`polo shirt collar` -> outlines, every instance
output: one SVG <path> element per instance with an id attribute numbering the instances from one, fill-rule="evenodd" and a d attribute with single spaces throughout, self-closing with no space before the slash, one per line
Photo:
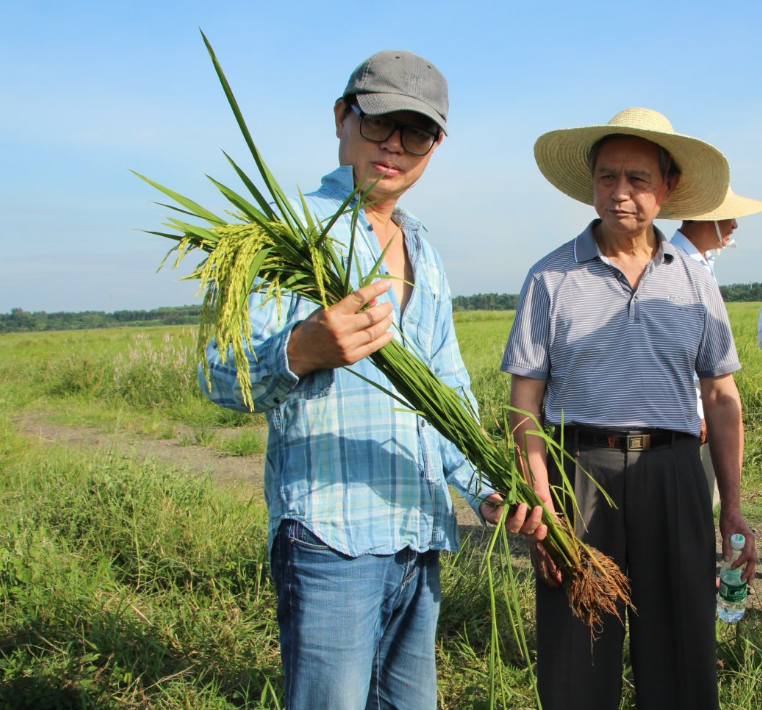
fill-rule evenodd
<path id="1" fill-rule="evenodd" d="M 576 263 L 581 263 L 592 260 L 601 255 L 594 237 L 593 232 L 596 225 L 600 223 L 601 219 L 594 219 L 586 228 L 582 233 L 577 236 L 574 242 L 574 255 Z M 663 255 L 663 260 L 667 263 L 671 263 L 675 257 L 676 254 L 674 246 L 670 244 L 662 232 L 654 224 L 653 228 L 656 236 L 659 241 L 659 252 L 655 260 L 659 261 L 660 255 Z"/>

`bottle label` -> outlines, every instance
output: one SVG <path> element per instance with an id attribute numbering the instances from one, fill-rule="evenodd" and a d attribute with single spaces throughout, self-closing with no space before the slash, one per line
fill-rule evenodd
<path id="1" fill-rule="evenodd" d="M 741 582 L 728 582 L 721 579 L 719 589 L 719 596 L 725 601 L 731 603 L 737 603 L 745 601 L 747 594 L 747 584 L 745 581 Z"/>

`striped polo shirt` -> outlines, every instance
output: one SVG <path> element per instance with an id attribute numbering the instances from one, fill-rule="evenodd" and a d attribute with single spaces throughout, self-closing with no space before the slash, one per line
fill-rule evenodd
<path id="1" fill-rule="evenodd" d="M 545 422 L 575 424 L 607 428 L 662 428 L 698 435 L 700 431 L 693 374 L 714 378 L 740 369 L 727 313 L 716 283 L 703 267 L 672 247 L 659 230 L 654 227 L 660 246 L 634 291 L 621 271 L 600 253 L 592 233 L 598 221 L 594 220 L 580 235 L 543 258 L 530 271 L 522 289 L 516 315 L 500 369 L 508 373 L 547 381 L 544 403 Z"/>

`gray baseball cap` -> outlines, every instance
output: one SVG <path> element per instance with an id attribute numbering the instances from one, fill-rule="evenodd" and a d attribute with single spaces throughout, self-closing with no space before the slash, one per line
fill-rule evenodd
<path id="1" fill-rule="evenodd" d="M 342 95 L 356 95 L 359 107 L 365 114 L 376 115 L 400 111 L 413 111 L 429 117 L 446 133 L 446 122 L 448 110 L 448 93 L 446 79 L 436 67 L 425 59 L 407 51 L 385 50 L 372 55 L 354 70 Z"/>

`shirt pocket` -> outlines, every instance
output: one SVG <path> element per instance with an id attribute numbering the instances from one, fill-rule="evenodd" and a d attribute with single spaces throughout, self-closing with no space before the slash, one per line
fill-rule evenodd
<path id="1" fill-rule="evenodd" d="M 657 299 L 643 299 L 640 304 L 642 324 L 650 335 L 651 348 L 663 359 L 668 358 L 673 360 L 684 359 L 694 367 L 698 351 L 704 337 L 706 312 L 703 304 L 672 297 Z"/>

